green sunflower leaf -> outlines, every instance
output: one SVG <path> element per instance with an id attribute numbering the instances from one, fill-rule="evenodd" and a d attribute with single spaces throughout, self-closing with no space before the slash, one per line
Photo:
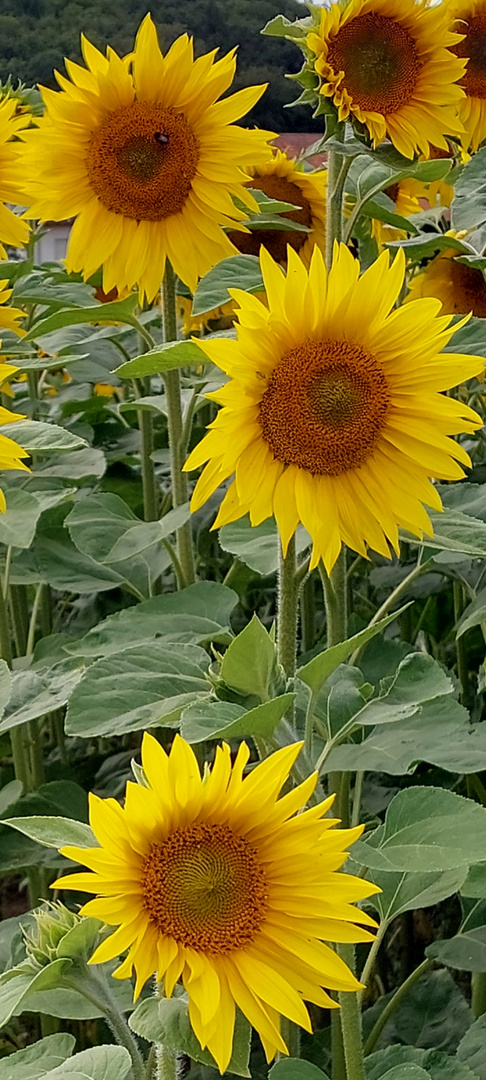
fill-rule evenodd
<path id="1" fill-rule="evenodd" d="M 289 38 L 292 40 L 299 40 L 306 37 L 312 27 L 313 23 L 312 19 L 308 17 L 291 22 L 288 18 L 282 15 L 277 15 L 267 23 L 261 31 L 261 34 L 269 36 Z"/>
<path id="2" fill-rule="evenodd" d="M 207 362 L 207 357 L 195 342 L 191 340 L 182 340 L 164 343 L 126 362 L 119 367 L 115 369 L 115 374 L 123 378 L 139 378 L 167 372 L 179 368 L 189 366 L 198 366 Z"/>
<path id="3" fill-rule="evenodd" d="M 483 1014 L 473 1023 L 462 1039 L 457 1049 L 456 1055 L 457 1061 L 468 1066 L 472 1071 L 474 1076 L 481 1080 L 486 1080 L 486 1014 Z"/>
<path id="4" fill-rule="evenodd" d="M 85 307 L 76 307 L 66 308 L 39 320 L 31 328 L 22 340 L 27 341 L 36 340 L 58 329 L 81 324 L 99 323 L 103 324 L 118 323 L 127 323 L 135 328 L 139 328 L 139 323 L 134 313 L 139 301 L 135 293 L 125 299 L 105 304 L 99 303 Z"/>
<path id="5" fill-rule="evenodd" d="M 328 1076 L 314 1064 L 303 1059 L 287 1058 L 276 1063 L 269 1071 L 269 1080 L 329 1080 Z"/>
<path id="6" fill-rule="evenodd" d="M 45 847 L 58 849 L 64 846 L 76 846 L 84 848 L 97 847 L 98 843 L 89 825 L 69 818 L 48 816 L 19 817 L 3 818 L 1 823 L 14 829 Z"/>
<path id="7" fill-rule="evenodd" d="M 262 291 L 264 287 L 259 260 L 256 256 L 246 255 L 237 255 L 222 260 L 202 278 L 197 287 L 194 296 L 192 313 L 195 318 L 225 304 L 230 300 L 228 289 L 233 288 L 239 288 L 251 293 Z"/>
<path id="8" fill-rule="evenodd" d="M 68 958 L 58 959 L 38 970 L 28 962 L 6 971 L 0 977 L 0 1028 L 6 1024 L 14 1014 L 18 1014 L 22 1009 L 22 1004 L 29 993 L 39 990 L 49 989 L 58 985 L 63 973 L 71 967 L 72 963 Z"/>
<path id="9" fill-rule="evenodd" d="M 329 676 L 356 651 L 360 650 L 364 645 L 383 630 L 403 612 L 410 605 L 406 604 L 395 613 L 366 628 L 349 639 L 321 652 L 297 671 L 298 677 L 309 686 L 313 693 L 317 694 Z"/>
<path id="10" fill-rule="evenodd" d="M 450 870 L 480 862 L 486 849 L 486 809 L 470 800 L 436 787 L 414 787 L 400 791 L 389 804 L 384 823 L 366 841 L 358 840 L 353 847 L 353 859 L 372 869 L 424 873 Z"/>
<path id="11" fill-rule="evenodd" d="M 132 1068 L 132 1061 L 129 1053 L 123 1046 L 101 1045 L 80 1052 L 43 1076 L 43 1080 L 66 1080 L 70 1077 L 74 1080 L 123 1080 L 130 1075 Z"/>
<path id="12" fill-rule="evenodd" d="M 183 708 L 209 690 L 206 673 L 209 662 L 208 654 L 197 646 L 152 641 L 124 649 L 100 659 L 88 669 L 71 696 L 66 721 L 66 733 L 84 738 L 106 735 L 112 736 L 156 726 L 176 726 Z"/>
<path id="13" fill-rule="evenodd" d="M 87 445 L 85 440 L 79 436 L 74 434 L 55 424 L 29 420 L 20 420 L 0 426 L 0 434 L 4 435 L 18 443 L 22 448 L 30 453 L 45 453 L 55 451 L 72 451 Z"/>
<path id="14" fill-rule="evenodd" d="M 209 702 L 196 702 L 183 711 L 181 718 L 181 734 L 189 743 L 196 743 L 207 739 L 226 738 L 244 738 L 255 735 L 265 738 L 270 737 L 277 725 L 290 708 L 295 698 L 295 693 L 286 693 L 246 711 L 242 706 L 225 701 Z"/>
<path id="15" fill-rule="evenodd" d="M 475 1074 L 471 1072 L 467 1065 L 459 1062 L 457 1058 L 436 1049 L 424 1049 L 412 1046 L 394 1045 L 369 1055 L 365 1060 L 365 1068 L 366 1080 L 381 1080 L 392 1077 L 396 1068 L 419 1067 L 432 1080 L 476 1080 Z M 443 1023 L 446 1018 L 442 1017 Z"/>
<path id="16" fill-rule="evenodd" d="M 185 994 L 171 999 L 147 999 L 139 1004 L 129 1019 L 129 1025 L 135 1033 L 151 1042 L 161 1043 L 174 1053 L 185 1053 L 194 1060 L 216 1068 L 216 1063 L 208 1050 L 202 1050 L 190 1024 L 187 1000 Z M 251 1030 L 249 1023 L 238 1011 L 236 1015 L 232 1057 L 226 1071 L 245 1077 L 251 1076 L 248 1068 Z"/>
<path id="17" fill-rule="evenodd" d="M 473 155 L 470 161 L 464 167 L 456 182 L 454 197 L 451 208 L 452 227 L 456 230 L 470 230 L 478 227 L 486 222 L 486 150 L 483 148 Z"/>
<path id="18" fill-rule="evenodd" d="M 66 1033 L 59 1033 L 45 1037 L 34 1044 L 11 1054 L 2 1063 L 2 1080 L 40 1080 L 45 1074 L 63 1063 L 72 1053 L 75 1046 L 75 1037 Z"/>

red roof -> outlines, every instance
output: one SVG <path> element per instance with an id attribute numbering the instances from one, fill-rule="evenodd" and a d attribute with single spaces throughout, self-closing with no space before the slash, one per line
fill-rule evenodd
<path id="1" fill-rule="evenodd" d="M 275 146 L 292 158 L 296 158 L 306 149 L 318 141 L 319 137 L 318 133 L 297 132 L 281 133 L 273 140 Z M 319 153 L 307 159 L 313 167 L 321 167 L 326 164 L 327 155 L 324 153 Z"/>

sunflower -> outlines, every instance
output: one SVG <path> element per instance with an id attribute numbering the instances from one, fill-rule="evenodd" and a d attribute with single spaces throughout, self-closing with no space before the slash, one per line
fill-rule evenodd
<path id="1" fill-rule="evenodd" d="M 198 340 L 199 347 L 230 376 L 230 383 L 208 396 L 223 406 L 209 432 L 192 452 L 184 468 L 193 469 L 207 462 L 193 493 L 191 508 L 196 511 L 225 479 L 236 474 L 221 504 L 213 529 L 248 514 L 254 526 L 274 514 L 285 551 L 300 521 L 313 539 L 312 568 L 322 559 L 330 572 L 343 542 L 366 557 L 366 545 L 389 558 L 389 543 L 398 553 L 398 525 L 420 537 L 433 531 L 422 503 L 441 510 L 440 498 L 429 478 L 459 479 L 470 460 L 462 446 L 446 436 L 480 428 L 481 420 L 473 410 L 439 393 L 484 370 L 483 358 L 440 353 L 458 326 L 450 327 L 450 318 L 438 318 L 440 301 L 421 300 L 392 311 L 404 283 L 405 257 L 401 249 L 390 267 L 387 251 L 359 278 L 360 266 L 345 246 L 336 244 L 331 272 L 326 273 L 322 253 L 315 247 L 308 272 L 291 248 L 287 277 L 263 248 L 260 257 L 269 308 L 241 290 L 230 290 L 239 303 L 237 340 Z"/>
<path id="2" fill-rule="evenodd" d="M 450 16 L 447 3 L 429 8 L 427 0 L 340 0 L 321 10 L 319 28 L 308 35 L 307 44 L 315 59 L 315 69 L 321 79 L 320 93 L 332 99 L 337 108 L 340 122 L 350 117 L 367 128 L 375 146 L 388 136 L 399 151 L 407 157 L 413 158 L 417 150 L 427 153 L 429 143 L 446 148 L 445 135 L 461 134 L 463 129 L 457 115 L 458 104 L 464 95 L 457 82 L 463 76 L 466 62 L 458 58 L 450 49 L 460 41 L 460 36 L 450 31 Z"/>
<path id="3" fill-rule="evenodd" d="M 230 233 L 230 238 L 241 253 L 258 256 L 261 245 L 265 246 L 275 260 L 282 263 L 286 261 L 288 245 L 297 250 L 307 266 L 315 243 L 325 251 L 325 222 L 327 170 L 304 171 L 303 166 L 287 156 L 284 152 L 276 150 L 265 164 L 251 168 L 252 180 L 247 182 L 249 187 L 260 190 L 271 199 L 294 204 L 299 209 L 282 212 L 281 216 L 306 227 L 311 232 L 292 230 L 255 228 L 249 232 Z"/>
<path id="4" fill-rule="evenodd" d="M 3 245 L 7 244 L 17 247 L 27 244 L 30 229 L 27 223 L 19 218 L 5 203 L 18 203 L 23 201 L 20 186 L 20 176 L 18 164 L 20 143 L 12 141 L 30 120 L 23 115 L 17 115 L 17 101 L 13 98 L 5 97 L 0 102 L 0 258 L 5 259 L 7 254 Z"/>
<path id="5" fill-rule="evenodd" d="M 460 84 L 466 92 L 459 105 L 459 116 L 464 126 L 466 135 L 463 141 L 464 146 L 475 152 L 486 136 L 486 0 L 457 0 L 451 4 L 451 14 L 457 18 L 456 28 L 464 37 L 453 49 L 458 57 L 467 59 L 467 67 Z"/>
<path id="6" fill-rule="evenodd" d="M 236 228 L 247 215 L 233 203 L 233 196 L 255 209 L 259 208 L 245 187 L 249 167 L 268 159 L 270 133 L 236 127 L 231 123 L 245 114 L 262 95 L 264 86 L 246 88 L 218 102 L 216 98 L 230 87 L 235 71 L 235 50 L 216 62 L 214 51 L 194 60 L 192 40 L 183 34 L 163 57 L 150 15 L 141 24 L 132 56 L 122 60 L 109 48 L 105 57 L 83 38 L 84 68 L 66 60 L 70 80 L 58 75 L 61 92 L 42 90 L 47 114 L 24 137 L 25 192 L 29 202 L 29 214 L 42 220 L 75 218 L 69 241 L 66 262 L 69 272 L 82 272 L 86 279 L 103 267 L 103 291 L 131 289 L 137 283 L 142 297 L 153 300 L 163 277 L 167 257 L 178 275 L 193 291 L 199 278 L 221 259 L 236 253 L 222 226 Z"/>
<path id="7" fill-rule="evenodd" d="M 354 924 L 375 927 L 374 920 L 351 904 L 380 890 L 368 882 L 338 872 L 347 858 L 345 849 L 361 835 L 362 827 L 334 831 L 335 820 L 325 817 L 334 797 L 301 813 L 316 785 L 316 773 L 278 800 L 302 744 L 298 743 L 277 751 L 242 778 L 250 750 L 242 742 L 232 767 L 229 745 L 218 746 L 212 770 L 201 779 L 194 751 L 179 735 L 175 737 L 169 757 L 151 734 L 143 735 L 142 761 L 148 787 L 128 782 L 124 809 L 113 799 L 90 798 L 90 820 L 100 848 L 64 847 L 61 853 L 88 866 L 94 872 L 69 874 L 54 885 L 100 894 L 81 910 L 119 928 L 93 954 L 91 963 L 102 963 L 130 950 L 115 976 L 124 979 L 136 970 L 136 996 L 155 970 L 169 998 L 179 977 L 189 997 L 189 1013 L 192 1027 L 203 1048 L 207 1046 L 223 1073 L 231 1057 L 236 1005 L 260 1034 L 269 1061 L 277 1051 L 288 1052 L 280 1032 L 280 1013 L 310 1031 L 305 1000 L 330 1009 L 336 1004 L 323 989 L 355 990 L 360 984 L 326 942 L 370 941 L 370 932 Z"/>
<path id="8" fill-rule="evenodd" d="M 410 283 L 408 300 L 434 297 L 440 301 L 443 315 L 471 314 L 477 317 L 486 318 L 486 280 L 482 270 L 458 261 L 459 252 L 454 249 L 446 249 L 429 262 L 425 269 L 416 275 Z"/>

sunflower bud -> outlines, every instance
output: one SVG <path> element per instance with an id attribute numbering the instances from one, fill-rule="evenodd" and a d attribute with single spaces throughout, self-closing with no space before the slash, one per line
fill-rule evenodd
<path id="1" fill-rule="evenodd" d="M 83 918 L 65 907 L 61 902 L 49 903 L 33 912 L 35 924 L 23 929 L 23 934 L 28 956 L 42 968 L 58 958 L 58 947 L 63 938 L 80 923 L 83 922 Z"/>

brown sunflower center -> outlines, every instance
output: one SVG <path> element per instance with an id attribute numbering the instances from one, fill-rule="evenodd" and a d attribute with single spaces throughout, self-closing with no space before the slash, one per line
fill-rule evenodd
<path id="1" fill-rule="evenodd" d="M 267 888 L 265 876 L 254 848 L 225 825 L 213 824 L 197 824 L 184 829 L 178 829 L 164 842 L 153 845 L 143 864 L 142 881 L 145 908 L 160 931 L 184 945 L 196 948 L 199 952 L 224 953 L 247 946 L 254 939 L 262 924 L 267 906 Z"/>
<path id="2" fill-rule="evenodd" d="M 396 203 L 398 199 L 400 192 L 400 184 L 397 182 L 384 189 L 385 194 L 394 202 Z"/>
<path id="3" fill-rule="evenodd" d="M 307 341 L 285 354 L 270 377 L 268 388 L 261 399 L 259 417 L 263 435 L 277 459 L 287 465 L 296 465 L 316 475 L 337 475 L 359 466 L 368 458 L 385 423 L 390 401 L 390 393 L 381 364 L 360 345 L 344 341 Z"/>
<path id="4" fill-rule="evenodd" d="M 435 160 L 444 159 L 453 157 L 454 151 L 449 143 L 448 149 L 439 148 L 432 144 L 429 144 L 430 159 Z"/>
<path id="5" fill-rule="evenodd" d="M 256 229 L 246 234 L 234 231 L 230 232 L 229 237 L 240 252 L 258 256 L 262 244 L 277 262 L 285 262 L 287 245 L 291 245 L 298 252 L 307 239 L 308 233 L 291 230 L 263 229 Z M 280 215 L 307 227 L 312 227 L 312 211 L 309 203 L 298 186 L 286 178 L 272 174 L 254 178 L 246 185 L 264 192 L 269 198 L 282 202 L 291 203 L 300 209 L 284 212 Z"/>
<path id="6" fill-rule="evenodd" d="M 473 267 L 468 266 L 453 259 L 450 266 L 452 293 L 454 298 L 455 312 L 462 314 L 472 312 L 473 316 L 482 318 L 486 317 L 486 282 L 482 271 Z"/>
<path id="7" fill-rule="evenodd" d="M 198 143 L 184 115 L 172 109 L 145 102 L 134 102 L 129 106 L 111 113 L 91 139 L 87 156 L 87 170 L 91 186 L 102 204 L 110 211 L 136 220 L 160 221 L 181 211 L 191 190 L 192 181 L 196 173 L 199 159 Z"/>
<path id="8" fill-rule="evenodd" d="M 352 19 L 341 28 L 329 46 L 327 61 L 334 73 L 344 72 L 343 85 L 356 105 L 364 110 L 386 114 L 393 113 L 409 102 L 413 95 L 421 67 L 421 63 L 414 40 L 405 27 L 393 18 L 372 12 Z"/>
<path id="9" fill-rule="evenodd" d="M 486 98 L 486 14 L 481 14 L 467 21 L 467 29 L 464 39 L 454 47 L 453 51 L 460 57 L 468 57 L 468 62 L 465 74 L 460 83 L 465 90 L 468 96 L 482 98 Z M 464 23 L 459 29 L 465 30 Z"/>

